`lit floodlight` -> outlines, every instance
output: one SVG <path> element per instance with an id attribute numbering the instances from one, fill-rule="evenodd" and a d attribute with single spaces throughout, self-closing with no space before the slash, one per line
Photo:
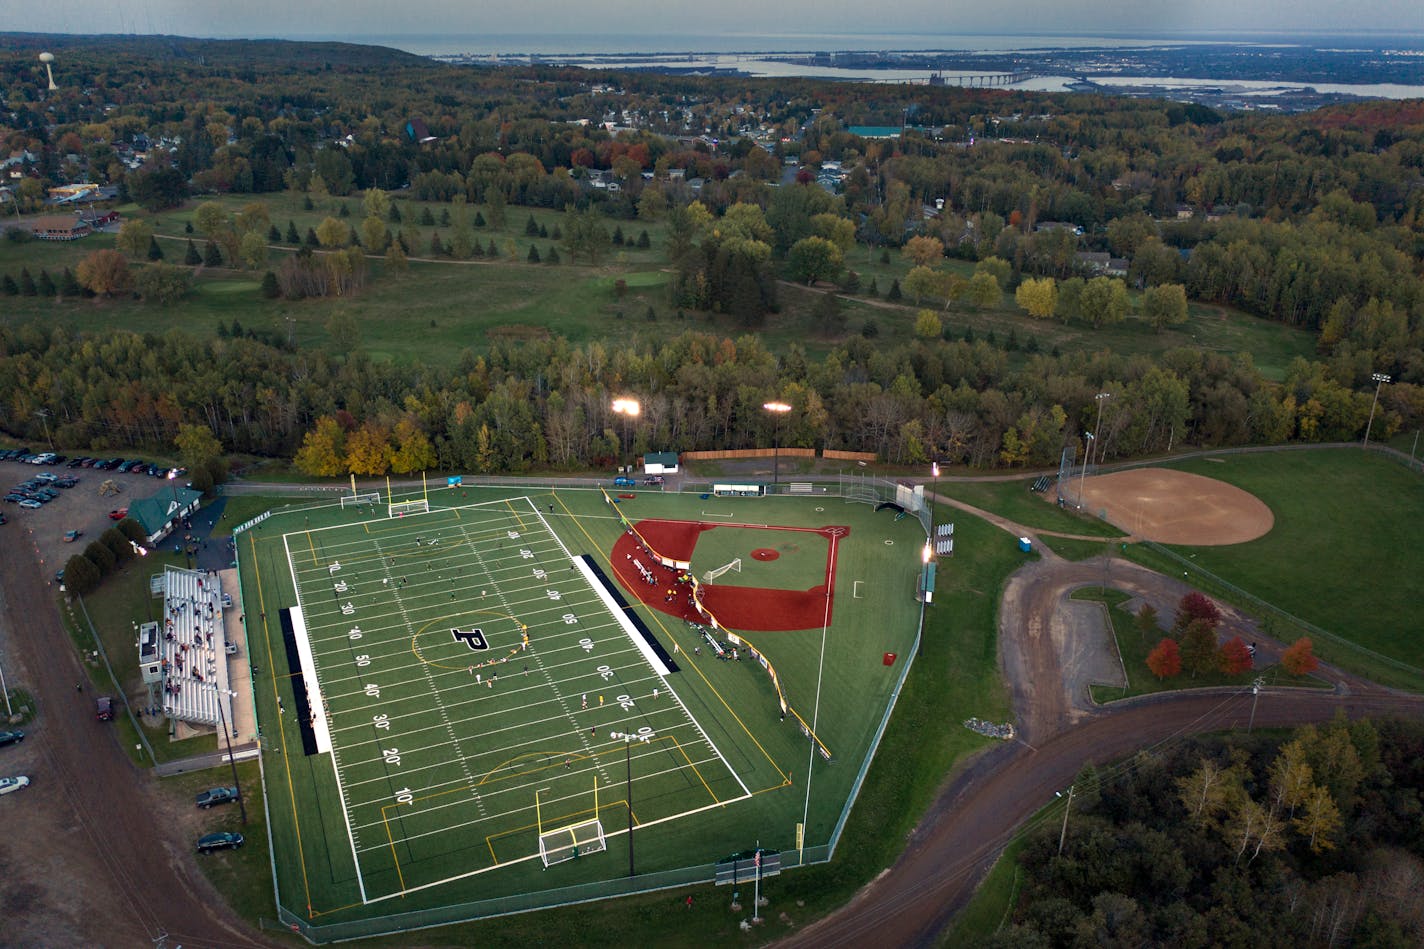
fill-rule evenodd
<path id="1" fill-rule="evenodd" d="M 639 415 L 641 410 L 640 404 L 636 399 L 626 398 L 621 398 L 613 400 L 611 408 L 614 412 L 628 416 L 635 417 Z"/>

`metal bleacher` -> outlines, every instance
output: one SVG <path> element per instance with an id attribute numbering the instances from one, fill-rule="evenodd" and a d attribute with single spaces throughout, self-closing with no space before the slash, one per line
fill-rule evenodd
<path id="1" fill-rule="evenodd" d="M 225 650 L 226 646 L 223 618 L 222 591 L 216 573 L 169 567 L 163 573 L 164 618 L 162 639 L 162 693 L 164 713 L 174 719 L 194 724 L 218 726 L 222 720 L 233 721 Z M 219 701 L 226 703 L 220 711 Z"/>

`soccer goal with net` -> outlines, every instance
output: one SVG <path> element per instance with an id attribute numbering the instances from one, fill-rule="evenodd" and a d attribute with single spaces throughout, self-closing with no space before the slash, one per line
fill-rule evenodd
<path id="1" fill-rule="evenodd" d="M 710 583 L 729 571 L 741 572 L 742 564 L 741 558 L 735 558 L 730 562 L 721 566 L 708 571 L 703 575 L 703 582 Z"/>
<path id="2" fill-rule="evenodd" d="M 388 504 L 388 517 L 400 517 L 408 514 L 425 513 L 429 511 L 428 501 L 423 499 L 394 502 Z"/>
<path id="3" fill-rule="evenodd" d="M 606 841 L 600 819 L 592 819 L 539 834 L 540 857 L 545 867 L 590 854 L 606 850 Z"/>
<path id="4" fill-rule="evenodd" d="M 355 506 L 380 504 L 381 496 L 379 492 L 369 492 L 341 496 L 340 501 L 343 508 Z"/>

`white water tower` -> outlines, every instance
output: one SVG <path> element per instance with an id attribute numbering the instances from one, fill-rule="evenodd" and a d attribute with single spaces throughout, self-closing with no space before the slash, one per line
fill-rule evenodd
<path id="1" fill-rule="evenodd" d="M 48 79 L 48 87 L 49 91 L 57 91 L 59 87 L 54 82 L 51 65 L 55 59 L 53 54 L 46 51 L 39 54 L 38 58 L 45 66 Z"/>

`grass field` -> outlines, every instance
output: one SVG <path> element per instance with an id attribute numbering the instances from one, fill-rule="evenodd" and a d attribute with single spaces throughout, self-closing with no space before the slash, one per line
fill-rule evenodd
<path id="1" fill-rule="evenodd" d="M 449 365 L 466 349 L 483 352 L 497 341 L 559 336 L 578 344 L 598 339 L 627 344 L 654 334 L 673 334 L 690 327 L 733 336 L 744 331 L 726 316 L 679 310 L 669 302 L 665 225 L 658 222 L 607 222 L 623 229 L 625 245 L 611 248 L 596 266 L 564 259 L 559 265 L 526 262 L 531 245 L 545 258 L 558 241 L 525 234 L 530 217 L 551 236 L 562 218 L 558 212 L 510 206 L 504 226 L 471 230 L 484 249 L 493 241 L 498 255 L 467 260 L 420 260 L 437 231 L 448 245 L 451 226 L 416 224 L 424 209 L 437 219 L 452 206 L 395 200 L 404 220 L 386 225 L 392 233 L 401 229 L 417 248 L 407 274 L 386 273 L 383 261 L 372 258 L 370 282 L 359 295 L 335 300 L 267 301 L 259 293 L 261 270 L 204 269 L 183 307 L 164 308 L 133 301 L 54 300 L 35 297 L 7 297 L 5 320 L 43 319 L 76 330 L 124 329 L 161 333 L 179 324 L 199 335 L 215 334 L 219 325 L 238 321 L 246 328 L 267 331 L 310 348 L 333 345 L 325 324 L 335 313 L 350 313 L 361 327 L 361 345 L 374 359 Z M 1280 378 L 1292 357 L 1314 355 L 1313 334 L 1218 307 L 1192 305 L 1187 324 L 1158 333 L 1138 317 L 1103 329 L 1028 319 L 1005 293 L 999 305 L 982 311 L 956 306 L 944 314 L 947 335 L 959 339 L 968 331 L 1006 346 L 1012 333 L 1022 345 L 1033 337 L 1040 351 L 1152 354 L 1175 346 L 1231 354 L 1248 351 L 1268 378 Z M 860 247 L 848 257 L 866 289 L 875 278 L 880 294 L 845 297 L 846 328 L 838 335 L 826 336 L 813 313 L 819 294 L 789 283 L 782 286 L 782 308 L 757 330 L 773 352 L 797 343 L 815 358 L 855 335 L 871 320 L 886 338 L 910 338 L 918 309 L 909 298 L 891 305 L 884 299 L 894 278 L 903 278 L 911 265 L 896 253 L 886 265 Z M 208 197 L 235 213 L 253 201 L 266 204 L 271 221 L 285 237 L 288 221 L 303 235 L 345 204 L 351 214 L 341 221 L 359 227 L 362 215 L 360 196 L 327 199 L 308 212 L 296 194 L 275 194 Z M 72 243 L 38 242 L 0 246 L 0 272 L 17 277 L 22 267 L 57 275 L 96 249 L 113 246 L 113 235 L 101 234 Z M 152 216 L 131 205 L 119 209 L 128 217 L 145 217 L 153 223 L 167 262 L 181 262 L 189 238 L 202 250 L 204 236 L 185 232 L 200 201 Z M 293 247 L 284 243 L 271 246 L 268 265 L 274 267 Z M 967 275 L 972 265 L 947 259 L 945 267 Z M 649 232 L 650 248 L 634 246 L 643 229 Z M 1011 362 L 1028 359 L 1021 349 L 1011 354 Z"/>
<path id="2" fill-rule="evenodd" d="M 807 847 L 826 843 L 898 674 L 880 662 L 885 651 L 904 655 L 915 636 L 916 526 L 860 505 L 780 499 L 702 501 L 641 493 L 623 508 L 644 518 L 676 518 L 710 506 L 762 524 L 848 526 L 835 559 L 844 578 L 861 581 L 860 599 L 839 591 L 833 629 L 748 634 L 776 670 L 790 702 L 834 753 L 828 764 L 815 755 L 791 719 L 781 722 L 770 678 L 755 661 L 717 661 L 689 626 L 658 610 L 637 609 L 681 671 L 660 675 L 570 562 L 570 554 L 589 553 L 610 572 L 607 553 L 624 532 L 596 491 L 529 497 L 470 490 L 455 508 L 395 520 L 335 509 L 273 516 L 239 543 L 245 610 L 266 621 L 250 646 L 257 666 L 283 670 L 254 683 L 266 744 L 282 753 L 268 763 L 279 874 L 286 904 L 319 924 L 416 909 L 458 919 L 452 905 L 478 900 L 539 901 L 523 894 L 626 877 L 627 756 L 631 765 L 638 873 L 645 875 L 704 865 L 755 843 L 784 851 L 794 849 L 796 824 L 805 822 Z M 276 608 L 301 600 L 335 753 L 305 757 L 291 715 L 276 714 L 277 701 L 293 708 Z M 610 851 L 540 869 L 537 831 L 598 816 Z M 778 531 L 713 531 L 727 547 L 698 547 L 692 569 L 706 570 L 740 547 L 744 558 Z M 789 556 L 782 579 L 764 562 L 758 583 L 798 589 L 826 575 Z M 470 649 L 474 629 L 488 649 Z"/>
<path id="3" fill-rule="evenodd" d="M 1121 530 L 1101 520 L 1058 507 L 1043 495 L 1032 492 L 1029 487 L 1034 479 L 1009 481 L 939 481 L 938 493 L 1000 515 L 1030 528 L 1106 538 L 1123 536 Z"/>
<path id="4" fill-rule="evenodd" d="M 1417 636 L 1420 577 L 1424 576 L 1424 552 L 1418 544 L 1418 526 L 1424 522 L 1424 481 L 1398 464 L 1374 455 L 1343 448 L 1216 456 L 1176 464 L 1172 467 L 1224 480 L 1253 493 L 1268 504 L 1276 517 L 1273 530 L 1253 542 L 1223 547 L 1172 548 L 1203 567 L 1275 605 L 1348 640 L 1417 667 L 1424 667 L 1424 641 Z"/>

